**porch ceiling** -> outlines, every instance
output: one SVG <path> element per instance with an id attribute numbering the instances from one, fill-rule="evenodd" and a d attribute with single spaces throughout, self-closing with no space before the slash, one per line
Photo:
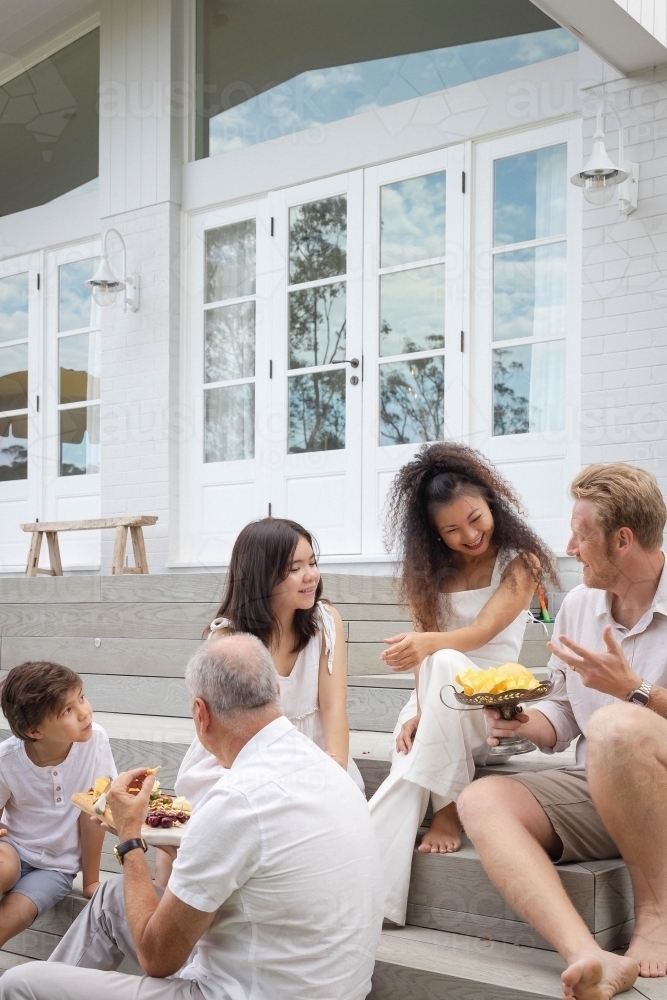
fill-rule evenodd
<path id="1" fill-rule="evenodd" d="M 544 0 L 531 0 L 537 7 L 580 38 L 609 64 L 625 75 L 645 70 L 653 66 L 667 63 L 666 33 L 657 26 L 657 18 L 651 25 L 645 26 L 625 9 L 628 5 L 624 0 Z"/>
<path id="2" fill-rule="evenodd" d="M 3 0 L 0 4 L 0 84 L 19 74 L 67 43 L 77 36 L 79 26 L 93 27 L 100 10 L 100 0 Z"/>

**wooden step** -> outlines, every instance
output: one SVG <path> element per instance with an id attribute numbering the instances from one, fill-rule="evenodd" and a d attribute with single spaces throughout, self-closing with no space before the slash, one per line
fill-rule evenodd
<path id="1" fill-rule="evenodd" d="M 445 855 L 414 852 L 407 915 L 407 924 L 454 933 L 463 933 L 515 945 L 545 949 L 552 947 L 511 909 L 490 881 L 473 846 L 466 841 L 458 853 Z M 602 861 L 589 861 L 556 866 L 561 881 L 573 904 L 600 945 L 609 950 L 625 947 L 630 940 L 633 924 L 633 898 L 629 875 L 621 858 Z"/>
<path id="2" fill-rule="evenodd" d="M 383 931 L 377 954 L 372 989 L 368 1000 L 488 1000 L 560 1000 L 562 993 L 560 976 L 566 964 L 555 953 L 531 948 L 511 946 L 470 936 L 408 927 L 400 929 Z M 619 995 L 622 1000 L 667 1000 L 667 979 L 657 980 L 639 980 L 631 990 Z"/>

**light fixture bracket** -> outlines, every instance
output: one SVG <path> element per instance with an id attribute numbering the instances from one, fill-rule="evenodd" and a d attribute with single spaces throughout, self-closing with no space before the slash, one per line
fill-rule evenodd
<path id="1" fill-rule="evenodd" d="M 117 229 L 110 228 L 104 233 L 100 263 L 96 272 L 91 278 L 84 282 L 85 287 L 92 290 L 99 289 L 113 293 L 125 291 L 123 302 L 123 311 L 127 311 L 128 307 L 135 313 L 139 307 L 139 296 L 140 280 L 138 272 L 127 273 L 126 258 L 126 247 L 123 237 Z M 124 276 L 123 280 L 118 279 L 109 265 L 107 245 L 108 238 L 111 233 L 115 234 L 120 241 L 122 250 L 122 272 Z"/>
<path id="2" fill-rule="evenodd" d="M 619 137 L 619 166 L 613 162 L 606 150 L 603 118 L 607 102 L 601 101 L 597 110 L 597 119 L 592 152 L 588 161 L 582 170 L 570 178 L 572 185 L 584 188 L 584 196 L 594 204 L 601 206 L 607 203 L 613 196 L 613 187 L 618 187 L 620 213 L 626 217 L 637 208 L 639 165 L 625 160 L 623 130 L 620 119 L 614 108 L 609 106 L 608 110 L 616 120 Z"/>

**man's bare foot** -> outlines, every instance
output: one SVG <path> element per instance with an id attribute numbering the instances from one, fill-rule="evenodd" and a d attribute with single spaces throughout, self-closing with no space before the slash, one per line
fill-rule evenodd
<path id="1" fill-rule="evenodd" d="M 451 803 L 434 814 L 429 831 L 424 835 L 418 850 L 423 853 L 453 853 L 460 850 L 462 829 L 455 803 Z"/>
<path id="2" fill-rule="evenodd" d="M 634 933 L 626 954 L 638 963 L 640 977 L 664 977 L 667 973 L 667 918 L 662 915 L 654 914 L 650 916 L 637 914 Z"/>
<path id="3" fill-rule="evenodd" d="M 638 966 L 635 960 L 601 951 L 599 953 L 584 957 L 570 965 L 561 976 L 564 1000 L 608 1000 L 617 994 L 629 990 L 638 976 Z"/>

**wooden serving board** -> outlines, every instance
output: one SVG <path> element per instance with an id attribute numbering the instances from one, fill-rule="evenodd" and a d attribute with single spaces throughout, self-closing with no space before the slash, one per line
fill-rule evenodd
<path id="1" fill-rule="evenodd" d="M 84 793 L 76 793 L 72 795 L 71 802 L 84 813 L 102 820 L 109 826 L 112 832 L 116 833 L 114 825 L 113 816 L 107 804 L 103 817 L 95 812 L 93 807 L 94 797 L 92 790 Z"/>
<path id="2" fill-rule="evenodd" d="M 155 846 L 179 846 L 186 826 L 167 828 L 155 828 L 143 823 L 141 834 L 147 844 Z M 117 835 L 111 810 L 107 804 L 103 817 L 98 815 L 93 808 L 93 793 L 90 791 L 85 793 L 75 793 L 71 799 L 72 803 L 83 812 L 102 820 L 106 823 L 112 833 Z"/>

